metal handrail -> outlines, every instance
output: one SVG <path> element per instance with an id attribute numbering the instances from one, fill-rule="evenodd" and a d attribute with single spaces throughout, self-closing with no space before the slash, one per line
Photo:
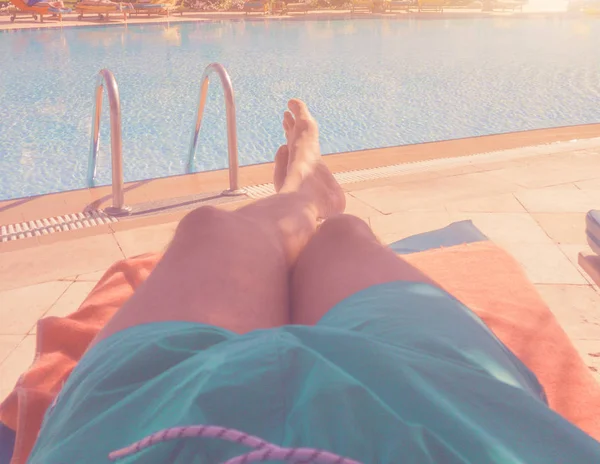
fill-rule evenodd
<path id="1" fill-rule="evenodd" d="M 97 166 L 97 158 L 100 140 L 99 134 L 102 106 L 103 89 L 106 85 L 109 104 L 112 169 L 112 207 L 106 208 L 106 212 L 112 215 L 124 215 L 129 213 L 130 209 L 124 205 L 124 190 L 122 144 L 121 118 L 120 101 L 117 83 L 111 71 L 107 69 L 102 69 L 97 76 L 94 103 L 87 181 L 89 187 L 95 186 Z"/>
<path id="2" fill-rule="evenodd" d="M 236 118 L 235 99 L 230 78 L 225 68 L 220 63 L 211 63 L 206 67 L 201 79 L 201 85 L 199 102 L 196 114 L 196 120 L 191 139 L 186 173 L 192 173 L 195 169 L 195 157 L 199 133 L 202 121 L 203 113 L 207 98 L 210 74 L 216 73 L 220 79 L 224 91 L 226 111 L 227 128 L 228 150 L 229 190 L 222 193 L 232 195 L 244 194 L 239 187 L 238 180 L 239 163 L 238 157 Z"/>

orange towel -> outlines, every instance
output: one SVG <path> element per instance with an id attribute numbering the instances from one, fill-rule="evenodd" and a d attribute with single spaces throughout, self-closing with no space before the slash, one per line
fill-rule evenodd
<path id="1" fill-rule="evenodd" d="M 477 314 L 496 335 L 526 366 L 534 372 L 545 389 L 550 407 L 596 439 L 600 441 L 600 384 L 596 381 L 564 331 L 552 313 L 547 307 L 514 258 L 491 242 L 484 241 L 447 248 L 427 251 L 402 257 L 421 270 Z"/>
<path id="2" fill-rule="evenodd" d="M 11 464 L 25 464 L 35 442 L 45 413 L 75 366 L 97 333 L 133 293 L 136 288 L 145 280 L 159 259 L 159 255 L 144 255 L 119 262 L 110 267 L 77 311 L 65 318 L 50 317 L 39 320 L 37 328 L 36 357 L 31 367 L 20 377 L 15 388 L 0 406 L 0 421 L 17 433 Z"/>
<path id="3" fill-rule="evenodd" d="M 551 407 L 595 438 L 600 440 L 600 389 L 566 335 L 513 258 L 490 242 L 479 242 L 472 244 L 432 250 L 403 257 L 419 268 L 478 314 L 495 333 L 538 377 L 545 388 Z M 159 255 L 145 255 L 117 263 L 110 268 L 82 305 L 78 311 L 66 318 L 47 318 L 39 322 L 37 356 L 31 368 L 21 377 L 16 388 L 0 407 L 0 421 L 16 431 L 15 449 L 11 464 L 24 464 L 32 448 L 40 428 L 44 413 L 94 336 L 112 315 L 131 295 L 137 286 L 145 279 L 159 259 Z"/>

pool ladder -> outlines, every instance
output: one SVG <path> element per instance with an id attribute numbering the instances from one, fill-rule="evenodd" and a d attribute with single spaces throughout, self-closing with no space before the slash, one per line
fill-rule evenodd
<path id="1" fill-rule="evenodd" d="M 115 216 L 129 215 L 131 208 L 124 203 L 124 189 L 122 143 L 122 128 L 119 91 L 115 78 L 111 71 L 107 69 L 102 69 L 97 76 L 93 111 L 90 150 L 88 165 L 87 181 L 88 187 L 95 187 L 98 154 L 100 138 L 99 136 L 102 105 L 103 90 L 106 86 L 110 115 L 110 128 L 112 171 L 112 205 L 104 210 L 109 214 Z M 228 148 L 229 189 L 223 192 L 224 195 L 238 195 L 243 194 L 243 190 L 239 187 L 238 173 L 239 169 L 235 99 L 230 78 L 225 68 L 220 63 L 212 63 L 206 67 L 201 79 L 199 102 L 197 107 L 195 123 L 190 143 L 186 168 L 187 175 L 195 171 L 195 156 L 201 124 L 208 93 L 208 89 L 211 75 L 215 72 L 219 78 L 224 91 L 226 111 Z"/>

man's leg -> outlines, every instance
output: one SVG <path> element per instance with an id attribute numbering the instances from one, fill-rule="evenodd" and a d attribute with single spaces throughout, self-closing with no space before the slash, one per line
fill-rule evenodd
<path id="1" fill-rule="evenodd" d="M 292 272 L 290 288 L 291 323 L 296 324 L 314 325 L 333 306 L 354 293 L 374 285 L 400 280 L 426 282 L 431 283 L 427 277 L 380 243 L 365 222 L 356 217 L 348 215 L 337 215 L 326 220 L 303 250 Z M 293 145 L 294 135 L 298 129 L 298 120 L 287 111 L 284 117 L 284 127 L 289 146 Z M 276 170 L 275 189 L 283 191 L 284 182 L 293 172 L 281 172 L 286 163 L 280 162 Z M 303 127 L 303 133 L 312 138 L 311 144 L 318 147 L 318 132 L 314 120 L 309 117 L 302 119 L 302 124 L 315 125 L 314 129 L 307 130 Z M 278 155 L 283 159 L 286 155 L 286 151 L 282 150 Z"/>
<path id="2" fill-rule="evenodd" d="M 339 215 L 326 220 L 304 249 L 298 259 L 291 278 L 290 301 L 292 313 L 292 324 L 315 325 L 329 309 L 351 295 L 372 286 L 400 280 L 433 283 L 429 278 L 379 242 L 367 224 L 359 218 L 349 215 Z"/>
<path id="3" fill-rule="evenodd" d="M 288 106 L 293 114 L 286 112 L 286 121 L 294 120 L 294 131 L 287 131 L 289 145 L 281 149 L 276 158 L 275 181 L 280 191 L 278 195 L 264 199 L 233 212 L 226 212 L 206 207 L 200 208 L 187 215 L 178 226 L 173 240 L 158 265 L 146 281 L 116 314 L 98 336 L 95 342 L 123 329 L 145 323 L 161 321 L 190 321 L 214 325 L 240 333 L 289 323 L 289 270 L 300 252 L 315 231 L 318 219 L 342 212 L 345 205 L 344 193 L 321 160 L 318 145 L 318 129 L 303 103 L 293 99 Z"/>

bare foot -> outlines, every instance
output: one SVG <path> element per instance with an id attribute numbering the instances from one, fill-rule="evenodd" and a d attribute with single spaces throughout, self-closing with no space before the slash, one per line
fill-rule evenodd
<path id="1" fill-rule="evenodd" d="M 285 181 L 289 160 L 289 150 L 287 145 L 282 145 L 278 150 L 275 156 L 275 164 L 274 168 L 273 181 L 275 188 L 276 192 L 280 191 Z"/>
<path id="2" fill-rule="evenodd" d="M 318 125 L 302 101 L 294 99 L 288 103 L 289 111 L 285 111 L 283 124 L 287 140 L 287 146 L 282 146 L 277 153 L 275 163 L 274 181 L 276 190 L 282 193 L 298 192 L 304 194 L 316 207 L 320 218 L 326 218 L 343 212 L 345 208 L 345 194 L 321 158 L 318 136 Z"/>

